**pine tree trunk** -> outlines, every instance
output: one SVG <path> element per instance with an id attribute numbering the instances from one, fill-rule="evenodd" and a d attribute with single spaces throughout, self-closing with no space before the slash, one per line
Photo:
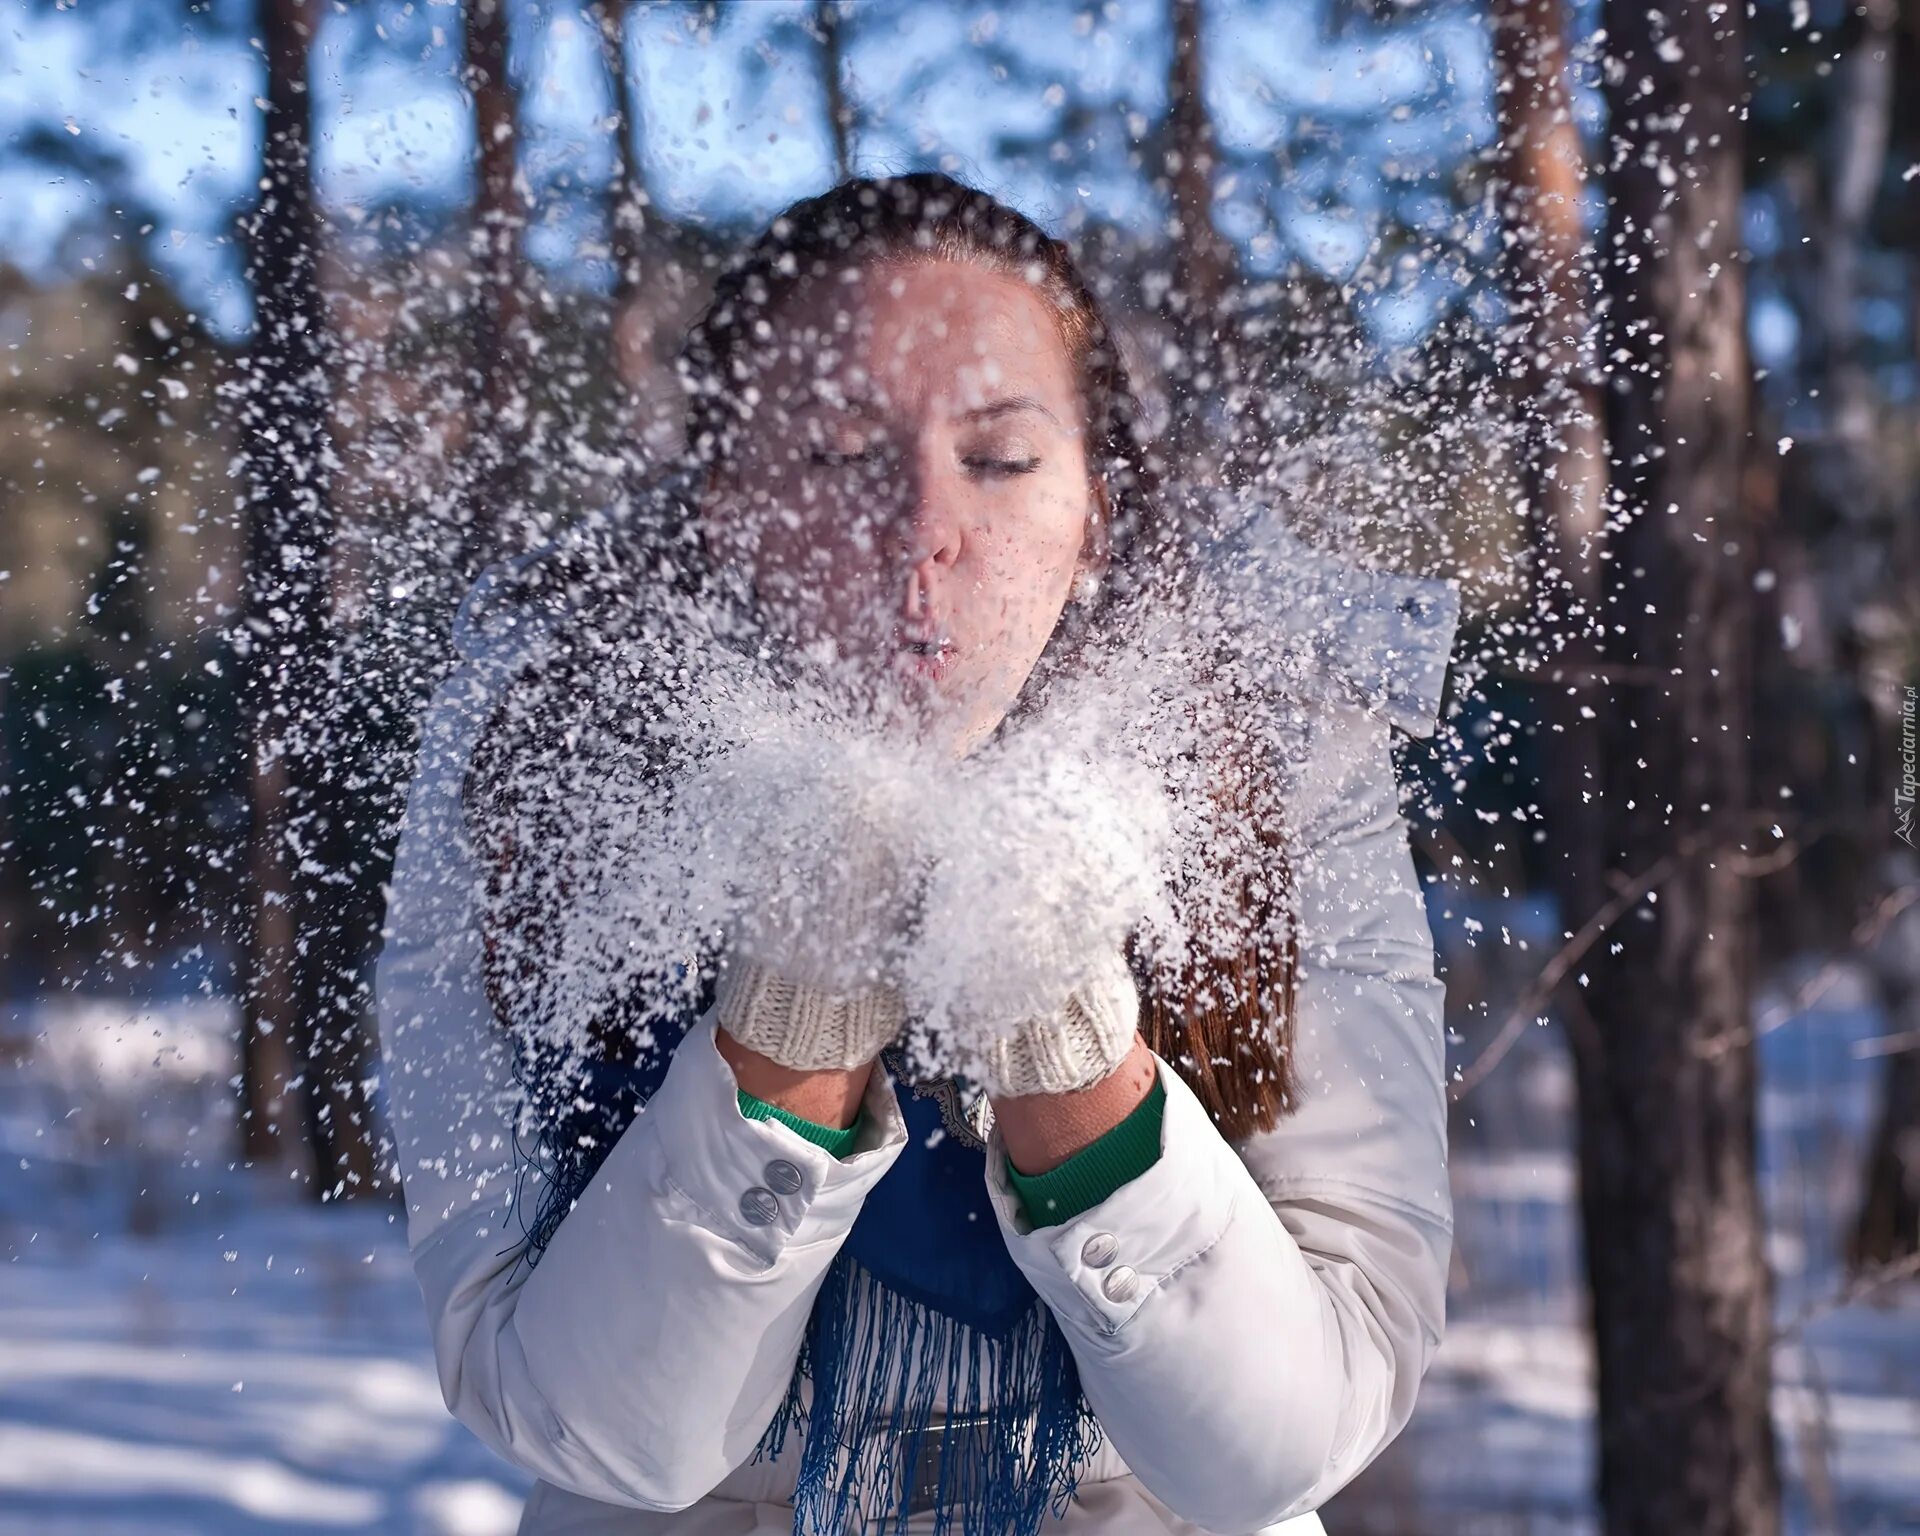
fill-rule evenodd
<path id="1" fill-rule="evenodd" d="M 1858 315 L 1860 257 L 1883 180 L 1897 96 L 1894 31 L 1898 21 L 1897 0 L 1861 0 L 1852 8 L 1860 19 L 1860 34 L 1840 64 L 1829 153 L 1822 187 L 1825 205 L 1815 242 L 1818 276 L 1809 346 L 1825 379 L 1826 438 L 1821 455 L 1824 474 L 1833 483 L 1836 503 L 1853 506 L 1856 514 L 1885 507 L 1900 489 L 1888 483 L 1876 442 L 1875 385 L 1861 354 Z"/>
<path id="2" fill-rule="evenodd" d="M 1586 152 L 1569 102 L 1564 0 L 1494 0 L 1491 15 L 1498 68 L 1497 100 L 1511 269 L 1508 290 L 1514 318 L 1505 348 L 1518 369 L 1512 385 L 1524 443 L 1520 475 L 1528 504 L 1536 624 L 1544 647 L 1540 712 L 1546 727 L 1542 806 L 1554 830 L 1552 888 L 1568 931 L 1606 901 L 1598 819 L 1589 809 L 1601 758 L 1598 718 L 1604 602 L 1601 554 L 1608 487 L 1602 399 L 1588 381 L 1584 342 L 1593 326 L 1589 298 L 1591 255 L 1582 222 Z"/>
<path id="3" fill-rule="evenodd" d="M 267 75 L 261 200 L 247 231 L 257 321 L 247 363 L 241 420 L 253 495 L 246 547 L 245 697 L 252 763 L 248 866 L 253 899 L 242 1007 L 243 1153 L 253 1160 L 296 1162 L 322 1197 L 372 1188 L 372 1137 L 360 1088 L 367 1053 L 353 977 L 360 967 L 346 920 L 353 878 L 343 853 L 349 745 L 337 734 L 338 656 L 332 601 L 333 517 L 326 476 L 329 405 L 326 315 L 317 280 L 308 56 L 322 9 L 310 0 L 264 0 L 260 21 Z"/>
<path id="4" fill-rule="evenodd" d="M 1236 279 L 1236 254 L 1213 224 L 1212 209 L 1217 142 L 1205 98 L 1202 0 L 1172 0 L 1173 45 L 1169 76 L 1169 108 L 1165 172 L 1172 214 L 1169 231 L 1174 279 L 1169 297 L 1179 358 L 1169 375 L 1170 419 L 1166 436 L 1170 471 L 1176 479 L 1209 480 L 1217 473 L 1220 456 L 1208 439 L 1207 403 L 1221 396 L 1229 360 L 1223 308 Z"/>
<path id="5" fill-rule="evenodd" d="M 1858 318 L 1860 256 L 1884 175 L 1897 97 L 1896 28 L 1900 20 L 1896 0 L 1865 0 L 1856 7 L 1861 30 L 1841 65 L 1824 220 L 1816 238 L 1820 273 L 1817 335 L 1823 355 L 1826 409 L 1831 425 L 1821 459 L 1833 503 L 1850 511 L 1845 525 L 1866 543 L 1887 522 L 1898 524 L 1905 486 L 1878 447 L 1875 388 L 1861 351 Z M 1866 1158 L 1863 1201 L 1855 1219 L 1848 1251 L 1857 1274 L 1920 1256 L 1920 1054 L 1910 1048 L 1887 1058 L 1875 1131 Z M 1909 908 L 1873 958 L 1894 1031 L 1920 1026 L 1920 916 Z M 1863 568 L 1890 557 L 1897 572 L 1911 571 L 1917 540 L 1909 529 L 1904 539 L 1859 551 Z M 1862 862 L 1880 855 L 1885 815 L 1877 804 L 1862 837 Z M 1897 758 L 1889 751 L 1886 767 L 1897 783 Z M 1910 7 L 1912 23 L 1920 36 L 1920 7 Z M 1871 783 L 1889 782 L 1877 772 Z"/>
<path id="6" fill-rule="evenodd" d="M 517 98 L 509 67 L 510 41 L 507 0 L 471 0 L 465 9 L 465 71 L 474 107 L 477 177 L 472 239 L 477 262 L 469 371 L 472 388 L 466 463 L 466 523 L 456 585 L 462 590 L 486 563 L 514 552 L 521 536 L 515 505 L 524 467 L 524 437 L 530 408 L 526 306 L 519 244 L 527 216 L 518 175 Z"/>
<path id="7" fill-rule="evenodd" d="M 1605 178 L 1610 208 L 1607 279 L 1610 473 L 1627 520 L 1610 541 L 1610 644 L 1634 680 L 1616 680 L 1601 715 L 1600 835 L 1614 881 L 1662 876 L 1594 951 L 1580 995 L 1592 1027 L 1575 1031 L 1582 1213 L 1598 1373 L 1600 1499 L 1611 1536 L 1771 1536 L 1780 1529 L 1779 1481 L 1770 1415 L 1771 1293 L 1755 1164 L 1755 1058 L 1750 1030 L 1754 900 L 1737 855 L 1759 843 L 1749 796 L 1751 550 L 1739 495 L 1749 410 L 1740 232 L 1745 78 L 1743 8 L 1703 4 L 1650 8 L 1640 0 L 1610 0 Z"/>
<path id="8" fill-rule="evenodd" d="M 1904 1048 L 1887 1058 L 1880 1111 L 1866 1164 L 1865 1191 L 1849 1242 L 1849 1260 L 1856 1277 L 1920 1256 L 1920 1004 L 1906 1009 L 1901 1033 L 1915 1035 Z"/>
<path id="9" fill-rule="evenodd" d="M 830 140 L 833 145 L 836 180 L 847 180 L 853 173 L 854 148 L 852 108 L 845 93 L 842 18 L 837 0 L 816 0 L 813 18 L 814 30 L 820 41 L 820 69 Z"/>
<path id="10" fill-rule="evenodd" d="M 1920 1251 L 1920 905 L 1909 905 L 1896 914 L 1865 957 L 1882 1001 L 1894 1051 L 1885 1059 L 1880 1108 L 1866 1158 L 1862 1200 L 1849 1237 L 1849 1261 L 1856 1276 L 1913 1259 Z"/>
<path id="11" fill-rule="evenodd" d="M 643 277 L 642 238 L 648 201 L 635 142 L 641 123 L 639 83 L 632 78 L 626 60 L 627 0 L 599 0 L 594 10 L 601 40 L 603 61 L 618 125 L 613 147 L 615 167 L 608 197 L 614 282 L 609 307 L 615 322 L 637 298 Z"/>

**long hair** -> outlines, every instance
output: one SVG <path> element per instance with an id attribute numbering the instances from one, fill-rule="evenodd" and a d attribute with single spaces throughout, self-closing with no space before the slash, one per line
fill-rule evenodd
<path id="1" fill-rule="evenodd" d="M 753 432 L 748 351 L 801 282 L 858 266 L 967 262 L 1027 281 L 1050 306 L 1078 380 L 1095 497 L 1084 553 L 1104 573 L 1093 601 L 1069 603 L 1011 717 L 1138 605 L 1177 598 L 1190 563 L 1188 534 L 1164 505 L 1158 462 L 1120 348 L 1070 250 L 1016 210 L 943 174 L 853 179 L 788 208 L 722 270 L 708 307 L 689 331 L 678 365 L 688 397 L 683 485 L 727 465 L 742 434 Z M 1274 764 L 1251 733 L 1242 732 L 1231 672 L 1202 660 L 1191 708 L 1209 743 L 1206 785 L 1225 846 L 1210 852 L 1213 870 L 1186 873 L 1171 894 L 1177 908 L 1226 881 L 1230 920 L 1184 924 L 1195 937 L 1182 954 L 1150 958 L 1136 934 L 1126 947 L 1141 997 L 1141 1030 L 1149 1045 L 1183 1075 L 1229 1140 L 1269 1129 L 1292 1107 L 1297 1086 L 1292 1060 L 1298 952 Z M 529 803 L 521 752 L 567 731 L 582 675 L 609 656 L 608 639 L 645 621 L 630 575 L 695 593 L 726 574 L 707 570 L 691 522 L 657 499 L 649 511 L 594 529 L 567 557 L 534 564 L 525 580 L 558 614 L 560 645 L 514 681 L 480 738 L 468 776 L 467 807 L 495 897 L 507 889 L 537 817 L 564 815 L 564 807 Z M 539 972 L 540 937 L 551 910 L 505 902 L 486 905 L 513 932 L 487 931 L 488 985 L 501 1016 Z M 631 1053 L 634 1015 L 612 1000 L 592 1026 L 594 1046 L 616 1061 Z"/>

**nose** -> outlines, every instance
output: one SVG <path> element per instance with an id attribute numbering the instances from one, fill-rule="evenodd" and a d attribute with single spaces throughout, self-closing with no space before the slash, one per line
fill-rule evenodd
<path id="1" fill-rule="evenodd" d="M 953 488 L 943 484 L 938 471 L 917 465 L 909 474 L 905 486 L 907 505 L 902 525 L 906 570 L 903 586 L 904 615 L 917 617 L 930 602 L 933 585 L 940 579 L 939 572 L 951 568 L 959 557 L 962 540 L 961 525 Z"/>

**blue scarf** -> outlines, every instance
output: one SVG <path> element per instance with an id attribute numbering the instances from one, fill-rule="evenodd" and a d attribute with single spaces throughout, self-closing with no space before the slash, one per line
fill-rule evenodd
<path id="1" fill-rule="evenodd" d="M 795 1536 L 840 1536 L 872 1526 L 904 1536 L 909 1514 L 930 1506 L 937 1536 L 1032 1536 L 1048 1513 L 1062 1514 L 1101 1435 L 1059 1325 L 1008 1253 L 986 1190 L 983 1139 L 967 1117 L 959 1082 L 908 1083 L 897 1056 L 882 1061 L 900 1084 L 907 1142 L 886 1176 L 870 1191 L 815 1300 L 793 1378 L 752 1459 L 778 1458 L 790 1431 L 803 1433 L 793 1505 Z M 554 1062 L 516 1033 L 515 1074 L 535 1105 L 547 1182 L 522 1255 L 532 1265 L 666 1071 L 672 1050 L 711 1001 L 709 994 L 677 1019 L 650 1021 L 654 1044 L 635 1065 Z M 522 1190 L 536 1159 L 516 1146 Z M 881 1389 L 904 1369 L 908 1393 Z M 936 1388 L 943 1389 L 944 1415 L 934 1421 Z M 801 1380 L 812 1381 L 811 1408 L 802 1401 Z"/>

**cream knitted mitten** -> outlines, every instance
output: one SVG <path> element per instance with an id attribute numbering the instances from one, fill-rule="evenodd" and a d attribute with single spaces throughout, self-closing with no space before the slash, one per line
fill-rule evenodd
<path id="1" fill-rule="evenodd" d="M 769 966 L 745 960 L 729 964 L 716 983 L 716 1016 L 719 1026 L 739 1043 L 797 1071 L 849 1070 L 875 1058 L 904 1024 L 904 1006 L 898 989 L 884 986 L 847 995 L 836 994 L 781 974 Z"/>
<path id="2" fill-rule="evenodd" d="M 1068 1092 L 1090 1086 L 1116 1069 L 1132 1047 L 1141 1008 L 1123 947 L 1135 926 L 1165 919 L 1165 855 L 1171 833 L 1171 807 L 1158 772 L 1118 750 L 1037 736 L 996 745 L 964 763 L 928 836 L 934 846 L 922 896 L 918 931 L 905 971 L 909 1007 L 925 1027 L 908 1042 L 926 1067 L 960 1074 L 998 1096 Z"/>
<path id="3" fill-rule="evenodd" d="M 846 1069 L 871 1061 L 904 1023 L 904 1003 L 896 978 L 908 918 L 910 836 L 918 791 L 901 762 L 872 741 L 817 730 L 773 732 L 737 745 L 694 771 L 679 791 L 683 804 L 716 830 L 740 866 L 729 875 L 725 954 L 715 993 L 716 1021 L 738 1042 L 794 1070 Z"/>
<path id="4" fill-rule="evenodd" d="M 899 988 L 890 980 L 892 951 L 903 918 L 902 857 L 887 846 L 880 806 L 856 801 L 834 820 L 845 838 L 837 847 L 792 850 L 788 860 L 771 873 L 759 900 L 745 910 L 731 927 L 727 958 L 716 984 L 715 1005 L 718 1025 L 741 1044 L 795 1070 L 849 1069 L 871 1060 L 902 1028 L 906 1008 Z"/>
<path id="5" fill-rule="evenodd" d="M 968 1065 L 968 1074 L 996 1097 L 1068 1092 L 1091 1086 L 1116 1070 L 1132 1048 L 1140 1015 L 1139 996 L 1123 953 L 1117 950 L 1102 953 L 1096 968 L 1071 992 L 1056 1013 L 1029 1016 L 992 1037 Z"/>

